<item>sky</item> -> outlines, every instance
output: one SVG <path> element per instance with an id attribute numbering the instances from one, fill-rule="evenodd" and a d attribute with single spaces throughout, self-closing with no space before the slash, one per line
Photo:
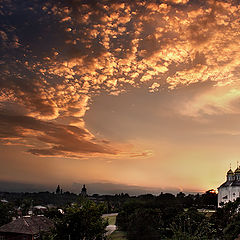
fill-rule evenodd
<path id="1" fill-rule="evenodd" d="M 26 191 L 54 189 L 58 183 L 66 190 L 80 192 L 82 184 L 86 183 L 89 193 L 110 193 L 127 192 L 131 194 L 170 192 L 203 192 L 219 186 L 225 181 L 226 173 L 231 165 L 234 171 L 240 158 L 240 80 L 240 2 L 236 0 L 124 0 L 120 1 L 94 0 L 22 0 L 0 0 L 0 183 L 0 190 Z"/>

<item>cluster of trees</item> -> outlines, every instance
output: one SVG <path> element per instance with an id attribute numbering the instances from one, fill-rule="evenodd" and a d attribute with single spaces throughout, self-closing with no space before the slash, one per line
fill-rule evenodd
<path id="1" fill-rule="evenodd" d="M 239 213 L 240 198 L 234 202 L 230 202 L 223 207 L 209 213 L 199 211 L 196 207 L 185 208 L 180 204 L 176 204 L 177 199 L 172 198 L 170 196 L 163 196 L 169 200 L 159 202 L 156 200 L 154 201 L 148 198 L 136 199 L 125 202 L 117 218 L 117 224 L 119 228 L 127 233 L 127 239 L 132 240 L 136 239 L 141 240 L 171 239 L 180 240 L 195 240 L 224 239 L 233 240 L 237 238 L 240 233 L 240 211 Z"/>
<path id="2" fill-rule="evenodd" d="M 4 203 L 0 202 L 0 226 L 5 225 L 3 224 L 9 223 L 12 219 L 12 217 L 16 216 L 14 206 L 10 203 Z"/>
<path id="3" fill-rule="evenodd" d="M 81 203 L 76 203 L 71 205 L 64 208 L 64 214 L 58 213 L 60 212 L 55 209 L 48 212 L 47 216 L 53 220 L 55 224 L 55 228 L 51 233 L 45 234 L 44 239 L 45 240 L 99 240 L 104 238 L 105 230 L 106 226 L 108 225 L 107 220 L 102 219 L 102 215 L 105 210 L 105 205 L 101 204 L 97 204 L 91 201 L 81 201 Z"/>
<path id="4" fill-rule="evenodd" d="M 117 221 L 118 226 L 122 229 L 127 232 L 128 240 L 132 240 L 136 239 L 143 240 L 168 239 L 184 240 L 205 239 L 215 239 L 215 230 L 212 225 L 204 214 L 199 213 L 196 209 L 192 208 L 186 211 L 178 211 L 175 209 L 168 209 L 170 212 L 158 209 L 157 209 L 139 208 L 141 209 L 136 209 L 133 213 L 123 217 L 122 213 L 118 216 Z M 127 221 L 123 224 L 122 226 L 123 221 Z"/>
<path id="5" fill-rule="evenodd" d="M 187 195 L 181 192 L 179 192 L 176 196 L 170 193 L 162 193 L 158 196 L 157 196 L 151 194 L 147 194 L 138 196 L 129 196 L 128 194 L 104 195 L 100 195 L 94 194 L 93 197 L 97 200 L 105 202 L 107 205 L 107 210 L 110 214 L 110 212 L 117 212 L 121 211 L 123 204 L 127 201 L 135 200 L 134 202 L 147 200 L 149 204 L 156 206 L 163 204 L 170 201 L 173 205 L 182 207 L 187 208 L 193 207 L 211 209 L 217 209 L 217 195 L 214 190 L 210 190 L 202 194 L 189 194 Z"/>

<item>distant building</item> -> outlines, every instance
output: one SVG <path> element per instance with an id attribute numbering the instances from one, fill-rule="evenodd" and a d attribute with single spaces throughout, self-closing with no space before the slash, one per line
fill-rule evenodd
<path id="1" fill-rule="evenodd" d="M 43 232 L 48 232 L 54 227 L 54 223 L 49 219 L 44 216 L 26 216 L 24 217 L 18 218 L 9 223 L 4 225 L 0 227 L 0 239 L 9 240 L 15 239 L 18 240 L 27 240 L 40 239 L 40 233 Z"/>
<path id="2" fill-rule="evenodd" d="M 80 195 L 84 197 L 88 196 L 87 195 L 87 190 L 85 186 L 85 184 L 84 184 L 81 191 Z"/>
<path id="3" fill-rule="evenodd" d="M 240 165 L 234 172 L 230 169 L 227 173 L 226 180 L 218 189 L 218 207 L 220 207 L 224 204 L 230 201 L 235 201 L 239 196 L 240 198 Z"/>
<path id="4" fill-rule="evenodd" d="M 59 187 L 61 186 L 59 184 L 56 189 L 56 194 L 58 195 L 62 194 L 61 195 L 63 194 L 63 189 Z"/>
<path id="5" fill-rule="evenodd" d="M 60 194 L 61 192 L 60 186 L 58 185 L 56 189 L 56 194 Z"/>

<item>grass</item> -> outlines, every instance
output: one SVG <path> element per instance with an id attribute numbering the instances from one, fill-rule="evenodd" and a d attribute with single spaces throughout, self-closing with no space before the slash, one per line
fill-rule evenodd
<path id="1" fill-rule="evenodd" d="M 124 232 L 120 231 L 116 231 L 118 230 L 114 231 L 109 237 L 108 235 L 108 240 L 127 240 L 126 235 Z"/>
<path id="2" fill-rule="evenodd" d="M 115 225 L 116 221 L 116 216 L 107 216 L 109 217 L 104 217 L 104 219 L 108 219 L 109 226 L 110 225 Z"/>

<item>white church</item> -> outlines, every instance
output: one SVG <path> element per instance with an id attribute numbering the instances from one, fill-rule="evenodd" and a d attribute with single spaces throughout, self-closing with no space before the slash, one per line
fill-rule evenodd
<path id="1" fill-rule="evenodd" d="M 218 207 L 220 207 L 224 204 L 230 201 L 235 201 L 239 196 L 240 198 L 240 166 L 233 172 L 230 167 L 230 169 L 227 173 L 226 180 L 218 189 Z"/>

